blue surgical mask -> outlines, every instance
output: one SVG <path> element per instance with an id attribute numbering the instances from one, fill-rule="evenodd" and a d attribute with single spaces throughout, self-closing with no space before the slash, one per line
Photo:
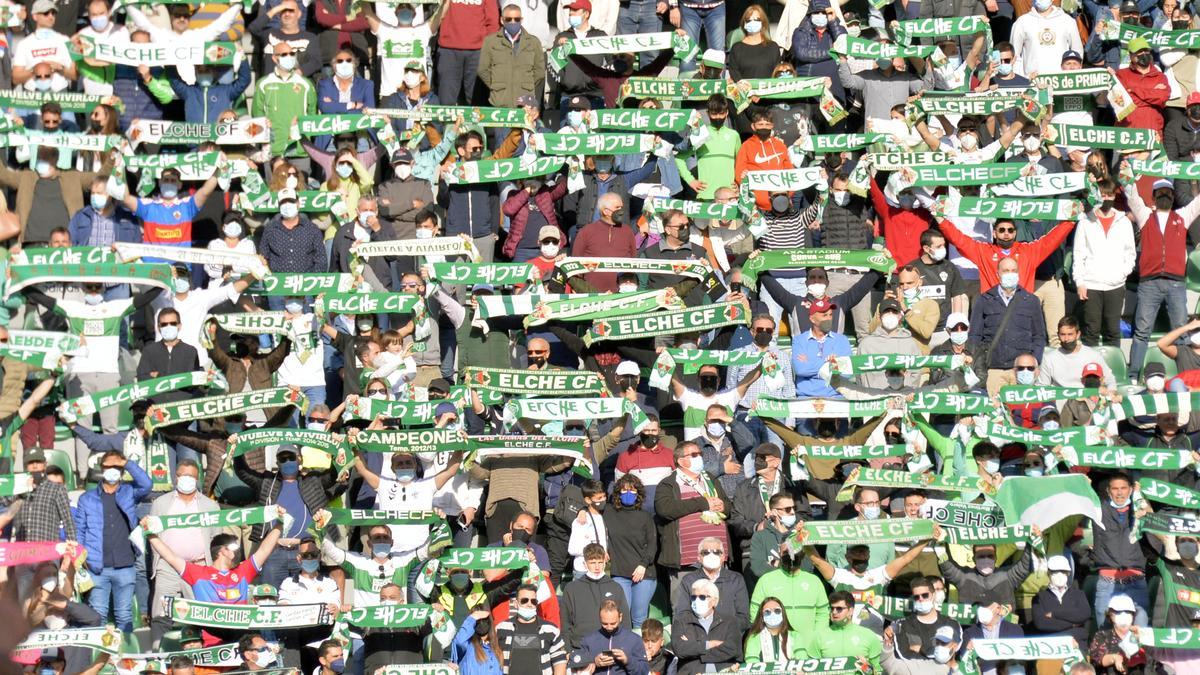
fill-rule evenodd
<path id="1" fill-rule="evenodd" d="M 1054 431 L 1060 429 L 1060 423 L 1054 420 L 1050 420 L 1042 424 L 1042 429 L 1045 431 Z"/>
<path id="2" fill-rule="evenodd" d="M 286 55 L 279 58 L 278 63 L 278 67 L 285 72 L 290 72 L 295 69 L 297 63 L 296 61 L 296 57 L 292 55 Z"/>
<path id="3" fill-rule="evenodd" d="M 173 285 L 175 292 L 181 294 L 189 292 L 191 287 L 190 279 L 182 277 L 176 277 L 173 281 Z"/>
<path id="4" fill-rule="evenodd" d="M 354 171 L 353 166 L 348 163 L 338 163 L 336 167 L 336 172 L 338 176 L 344 179 L 352 175 Z"/>
<path id="5" fill-rule="evenodd" d="M 776 611 L 772 612 L 763 612 L 763 623 L 767 626 L 773 628 L 779 627 L 783 622 L 783 615 L 782 611 Z"/>
<path id="6" fill-rule="evenodd" d="M 53 84 L 53 79 L 45 79 L 39 78 L 34 80 L 34 86 L 36 91 L 43 92 L 50 91 Z"/>
<path id="7" fill-rule="evenodd" d="M 392 543 L 374 543 L 372 546 L 372 552 L 375 557 L 382 557 L 389 556 L 392 549 Z"/>
<path id="8" fill-rule="evenodd" d="M 828 17 L 823 13 L 819 13 L 811 15 L 811 20 L 813 25 L 818 28 L 823 28 L 827 26 L 828 22 Z"/>
<path id="9" fill-rule="evenodd" d="M 952 70 L 956 70 L 962 65 L 962 61 L 961 57 L 957 56 L 952 56 L 947 58 L 947 67 Z"/>
<path id="10" fill-rule="evenodd" d="M 567 112 L 568 124 L 573 127 L 578 127 L 582 125 L 583 121 L 583 111 L 579 110 L 571 110 Z"/>
<path id="11" fill-rule="evenodd" d="M 1000 469 L 1000 464 L 999 460 L 993 459 L 989 459 L 984 464 L 984 468 L 988 473 L 993 474 L 997 473 Z"/>
<path id="12" fill-rule="evenodd" d="M 879 518 L 881 514 L 881 510 L 879 506 L 865 506 L 862 510 L 863 518 L 869 520 L 874 520 Z"/>
<path id="13" fill-rule="evenodd" d="M 196 78 L 197 84 L 203 87 L 211 87 L 214 82 L 214 78 L 212 74 L 208 73 L 197 73 Z"/>
<path id="14" fill-rule="evenodd" d="M 1034 384 L 1035 376 L 1034 371 L 1024 370 L 1016 372 L 1016 379 L 1017 383 L 1024 386 L 1028 386 Z"/>
<path id="15" fill-rule="evenodd" d="M 299 211 L 298 205 L 294 202 L 290 202 L 282 203 L 279 206 L 279 213 L 282 218 L 287 219 L 297 218 Z"/>
<path id="16" fill-rule="evenodd" d="M 354 64 L 351 62 L 339 62 L 334 65 L 335 74 L 340 78 L 345 79 L 350 79 L 354 73 Z"/>
<path id="17" fill-rule="evenodd" d="M 503 25 L 504 32 L 511 38 L 515 38 L 521 31 L 521 24 L 520 20 L 515 22 L 508 22 Z"/>
<path id="18" fill-rule="evenodd" d="M 91 205 L 95 211 L 102 211 L 107 205 L 109 201 L 109 196 L 106 194 L 96 194 L 92 193 L 90 197 L 90 201 Z"/>
<path id="19" fill-rule="evenodd" d="M 411 25 L 415 18 L 415 13 L 413 10 L 405 9 L 403 10 L 398 10 L 396 13 L 398 23 L 402 25 Z"/>
<path id="20" fill-rule="evenodd" d="M 328 665 L 329 669 L 339 674 L 344 672 L 345 666 L 345 662 L 344 658 L 340 658 L 335 660 Z"/>
<path id="21" fill-rule="evenodd" d="M 299 463 L 295 460 L 287 460 L 279 465 L 279 471 L 282 476 L 289 477 L 293 477 L 297 475 L 299 471 Z"/>
<path id="22" fill-rule="evenodd" d="M 707 600 L 696 599 L 691 601 L 691 608 L 697 617 L 704 617 L 709 610 L 709 605 Z"/>
<path id="23" fill-rule="evenodd" d="M 397 481 L 404 482 L 411 482 L 415 478 L 416 474 L 414 470 L 410 469 L 395 470 L 395 477 Z"/>
<path id="24" fill-rule="evenodd" d="M 97 31 L 103 31 L 109 26 L 109 18 L 106 14 L 89 18 L 89 22 L 92 28 Z"/>
<path id="25" fill-rule="evenodd" d="M 180 185 L 172 183 L 160 183 L 160 193 L 163 198 L 168 199 L 174 199 L 178 194 Z"/>
<path id="26" fill-rule="evenodd" d="M 285 309 L 288 313 L 295 314 L 300 313 L 303 309 L 303 303 L 296 300 L 292 300 L 285 303 Z"/>
<path id="27" fill-rule="evenodd" d="M 84 295 L 84 301 L 86 305 L 93 306 L 97 306 L 103 302 L 103 296 L 98 293 L 88 293 Z"/>
<path id="28" fill-rule="evenodd" d="M 747 34 L 756 34 L 760 32 L 762 28 L 762 22 L 758 20 L 748 20 L 744 25 L 744 29 Z"/>
<path id="29" fill-rule="evenodd" d="M 997 67 L 997 72 L 1002 76 L 1006 77 L 1012 74 L 1013 70 L 1013 63 L 1000 63 Z"/>
<path id="30" fill-rule="evenodd" d="M 172 341 L 178 339 L 179 329 L 177 325 L 169 325 L 160 327 L 160 335 L 164 341 Z"/>
<path id="31" fill-rule="evenodd" d="M 627 507 L 631 507 L 637 502 L 637 494 L 634 492 L 621 492 L 619 498 L 621 504 Z"/>
<path id="32" fill-rule="evenodd" d="M 582 15 L 570 15 L 568 18 L 569 24 L 571 28 L 576 29 L 580 27 L 583 23 L 583 19 Z"/>
<path id="33" fill-rule="evenodd" d="M 300 566 L 303 572 L 311 574 L 317 572 L 320 567 L 320 560 L 305 559 L 300 561 Z"/>

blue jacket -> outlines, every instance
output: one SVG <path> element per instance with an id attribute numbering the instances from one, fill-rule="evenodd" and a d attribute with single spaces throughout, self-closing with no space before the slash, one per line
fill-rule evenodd
<path id="1" fill-rule="evenodd" d="M 124 109 L 120 116 L 120 126 L 127 130 L 133 119 L 147 119 L 158 120 L 163 119 L 163 111 L 162 106 L 154 97 L 143 82 L 134 66 L 117 65 L 116 74 L 113 82 L 114 94 L 119 97 L 124 105 Z M 154 68 L 150 70 L 154 76 L 160 75 L 161 68 Z"/>
<path id="2" fill-rule="evenodd" d="M 334 81 L 334 77 L 319 79 L 317 85 L 317 106 L 320 113 L 327 114 L 361 114 L 361 109 L 352 110 L 340 101 L 340 93 Z M 364 107 L 375 107 L 375 97 L 371 82 L 363 78 L 355 76 L 351 83 L 350 94 L 350 100 L 354 103 L 362 103 Z"/>
<path id="3" fill-rule="evenodd" d="M 142 243 L 142 238 L 141 228 L 137 218 L 122 205 L 116 205 L 113 216 L 115 233 L 115 241 L 121 242 Z M 91 236 L 95 211 L 93 207 L 89 204 L 72 216 L 68 224 L 68 229 L 72 246 L 85 246 Z"/>
<path id="4" fill-rule="evenodd" d="M 845 28 L 837 21 L 828 24 L 825 30 L 819 35 L 810 18 L 806 17 L 794 31 L 792 38 L 791 56 L 799 77 L 831 77 L 836 87 L 838 83 L 837 71 L 838 61 L 828 53 L 835 40 L 846 32 Z"/>
<path id="5" fill-rule="evenodd" d="M 215 83 L 205 88 L 198 84 L 189 85 L 175 77 L 170 79 L 172 90 L 179 99 L 183 101 L 186 121 L 190 123 L 200 123 L 215 124 L 221 112 L 231 109 L 249 85 L 251 80 L 251 74 L 248 60 L 243 60 L 234 80 L 228 84 Z"/>
<path id="6" fill-rule="evenodd" d="M 582 637 L 580 648 L 571 654 L 569 668 L 583 668 L 604 650 L 618 649 L 624 652 L 628 658 L 626 664 L 617 664 L 609 668 L 596 667 L 595 675 L 648 675 L 649 665 L 646 657 L 644 644 L 639 636 L 626 628 L 619 626 L 617 632 L 610 637 L 598 630 Z"/>
<path id="7" fill-rule="evenodd" d="M 94 490 L 85 492 L 79 497 L 76 509 L 76 525 L 78 540 L 87 550 L 87 565 L 90 571 L 97 573 L 101 572 L 103 564 L 104 526 L 103 506 L 100 494 L 103 486 L 97 486 Z M 134 461 L 128 461 L 125 468 L 133 479 L 133 483 L 120 483 L 116 493 L 116 502 L 126 519 L 131 529 L 137 525 L 136 505 L 152 491 L 152 480 Z"/>
<path id="8" fill-rule="evenodd" d="M 476 623 L 475 617 L 467 616 L 455 636 L 451 648 L 451 658 L 459 667 L 459 675 L 504 675 L 499 660 L 489 645 L 484 647 L 486 658 L 482 664 L 477 660 L 474 647 L 471 643 Z"/>

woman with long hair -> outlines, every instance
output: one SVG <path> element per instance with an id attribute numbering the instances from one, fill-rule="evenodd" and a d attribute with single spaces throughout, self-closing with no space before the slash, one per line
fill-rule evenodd
<path id="1" fill-rule="evenodd" d="M 769 32 L 769 21 L 766 11 L 759 5 L 755 4 L 748 7 L 743 14 L 740 23 L 746 37 L 731 46 L 726 60 L 726 64 L 730 77 L 735 81 L 746 79 L 769 78 L 777 65 L 781 62 L 782 50 L 778 44 L 771 40 Z"/>
<path id="2" fill-rule="evenodd" d="M 346 208 L 346 219 L 357 219 L 359 198 L 363 195 L 370 193 L 374 185 L 374 178 L 358 159 L 358 154 L 353 147 L 343 147 L 337 151 L 329 177 L 321 186 L 322 191 L 340 193 Z M 338 228 L 333 222 L 330 214 L 314 220 L 318 227 L 322 227 L 327 242 L 333 238 Z"/>
<path id="3" fill-rule="evenodd" d="M 493 623 L 488 608 L 474 610 L 463 622 L 452 643 L 451 658 L 458 666 L 460 675 L 504 675 L 504 670 L 500 653 L 497 644 Z"/>
<path id="4" fill-rule="evenodd" d="M 745 642 L 745 658 L 747 663 L 763 662 L 768 663 L 789 661 L 807 658 L 803 645 L 803 640 L 799 634 L 793 631 L 781 601 L 775 597 L 768 597 L 763 601 L 748 633 Z"/>
<path id="5" fill-rule="evenodd" d="M 90 112 L 87 134 L 91 135 L 112 136 L 121 134 L 119 123 L 119 116 L 115 108 L 107 104 L 100 103 Z M 99 171 L 108 153 L 103 151 L 81 151 L 76 158 L 76 168 L 81 171 Z"/>
<path id="6" fill-rule="evenodd" d="M 655 568 L 658 547 L 657 532 L 652 515 L 643 508 L 646 497 L 643 482 L 636 475 L 626 474 L 615 481 L 610 498 L 611 508 L 604 510 L 604 522 L 607 533 L 612 577 L 624 591 L 630 611 L 632 627 L 638 629 L 647 618 L 649 605 L 657 587 Z"/>

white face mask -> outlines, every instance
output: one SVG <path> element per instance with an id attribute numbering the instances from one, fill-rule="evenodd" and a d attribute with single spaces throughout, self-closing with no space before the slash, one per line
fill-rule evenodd
<path id="1" fill-rule="evenodd" d="M 1112 618 L 1112 622 L 1114 626 L 1125 628 L 1133 624 L 1133 617 L 1128 613 L 1122 612 L 1120 613 L 1115 613 Z"/>
<path id="2" fill-rule="evenodd" d="M 102 475 L 104 483 L 115 484 L 119 482 L 121 477 L 121 470 L 114 468 L 108 468 L 110 469 L 105 469 Z"/>
<path id="3" fill-rule="evenodd" d="M 1023 146 L 1026 152 L 1030 154 L 1035 154 L 1040 152 L 1041 144 L 1041 138 L 1034 136 L 1026 136 L 1023 141 Z"/>
<path id="4" fill-rule="evenodd" d="M 285 186 L 290 189 L 295 189 L 298 185 L 298 178 L 295 176 L 288 176 L 285 181 Z"/>
<path id="5" fill-rule="evenodd" d="M 949 333 L 950 339 L 951 342 L 956 345 L 960 345 L 965 344 L 969 336 L 969 331 L 954 331 Z"/>
<path id="6" fill-rule="evenodd" d="M 945 603 L 946 599 L 946 594 L 944 590 L 939 590 L 934 592 L 934 600 L 938 607 Z"/>
<path id="7" fill-rule="evenodd" d="M 716 554 L 707 554 L 702 557 L 702 564 L 704 568 L 711 571 L 719 569 L 722 564 L 721 556 Z"/>
<path id="8" fill-rule="evenodd" d="M 354 64 L 350 62 L 340 62 L 335 64 L 334 69 L 337 76 L 343 79 L 350 79 L 354 73 Z"/>
<path id="9" fill-rule="evenodd" d="M 47 592 L 52 592 L 56 589 L 58 585 L 57 580 L 57 575 L 47 577 L 41 584 L 41 588 Z"/>
<path id="10" fill-rule="evenodd" d="M 824 297 L 827 288 L 827 284 L 818 283 L 808 284 L 807 289 L 809 294 L 816 298 Z"/>
<path id="11" fill-rule="evenodd" d="M 944 246 L 937 249 L 932 249 L 929 253 L 930 258 L 935 262 L 940 262 L 946 258 L 947 254 L 947 250 Z"/>
<path id="12" fill-rule="evenodd" d="M 1147 377 L 1146 380 L 1146 387 L 1153 392 L 1161 392 L 1165 383 L 1165 377 L 1158 375 Z"/>
<path id="13" fill-rule="evenodd" d="M 1068 574 L 1060 571 L 1061 572 L 1051 572 L 1049 576 L 1050 585 L 1054 588 L 1059 589 L 1065 589 L 1068 583 Z"/>
<path id="14" fill-rule="evenodd" d="M 1000 273 L 1000 284 L 1003 289 L 1011 291 L 1015 289 L 1019 282 L 1019 273 L 1015 272 Z"/>
<path id="15" fill-rule="evenodd" d="M 627 284 L 620 284 L 618 290 L 622 293 L 630 293 L 635 292 L 639 289 L 637 284 Z"/>
<path id="16" fill-rule="evenodd" d="M 540 250 L 543 257 L 548 258 L 555 258 L 559 253 L 561 247 L 557 244 L 541 244 Z"/>
<path id="17" fill-rule="evenodd" d="M 403 163 L 395 165 L 395 176 L 401 180 L 407 180 L 412 174 L 412 164 Z"/>
<path id="18" fill-rule="evenodd" d="M 691 601 L 691 608 L 697 617 L 705 617 L 709 612 L 709 604 L 707 600 L 696 599 Z"/>
<path id="19" fill-rule="evenodd" d="M 699 473 L 703 471 L 704 467 L 702 457 L 698 456 L 694 456 L 689 459 L 688 468 L 693 473 Z"/>
<path id="20" fill-rule="evenodd" d="M 523 605 L 517 608 L 517 613 L 520 618 L 527 621 L 533 619 L 536 615 L 537 610 L 535 606 Z"/>
<path id="21" fill-rule="evenodd" d="M 881 317 L 881 323 L 885 330 L 892 331 L 899 327 L 900 321 L 900 316 L 893 312 L 886 312 Z"/>
<path id="22" fill-rule="evenodd" d="M 1000 469 L 1000 461 L 993 459 L 985 461 L 984 468 L 988 473 L 993 474 L 997 473 Z"/>
<path id="23" fill-rule="evenodd" d="M 403 79 L 405 86 L 411 89 L 417 88 L 420 84 L 420 74 L 414 71 L 406 71 L 403 77 Z"/>
<path id="24" fill-rule="evenodd" d="M 949 662 L 951 656 L 951 652 L 949 647 L 945 645 L 937 645 L 935 647 L 933 656 L 935 661 L 940 664 L 944 664 Z"/>
<path id="25" fill-rule="evenodd" d="M 784 514 L 780 516 L 780 523 L 785 526 L 783 527 L 790 528 L 795 525 L 797 518 L 795 514 Z"/>
<path id="26" fill-rule="evenodd" d="M 849 202 L 849 193 L 845 190 L 832 190 L 832 196 L 836 204 L 843 206 Z"/>
<path id="27" fill-rule="evenodd" d="M 1021 370 L 1016 373 L 1016 379 L 1017 383 L 1026 386 L 1032 385 L 1035 379 L 1035 375 L 1034 371 L 1026 370 Z"/>
<path id="28" fill-rule="evenodd" d="M 967 133 L 960 136 L 959 139 L 962 149 L 969 152 L 973 150 L 977 147 L 978 139 L 974 133 Z"/>
<path id="29" fill-rule="evenodd" d="M 921 601 L 915 601 L 913 604 L 913 609 L 916 614 L 920 615 L 927 614 L 934 609 L 934 604 L 932 600 L 925 600 Z"/>
<path id="30" fill-rule="evenodd" d="M 434 235 L 433 231 L 427 228 L 417 228 L 415 231 L 415 239 L 431 239 Z"/>
<path id="31" fill-rule="evenodd" d="M 286 202 L 279 205 L 279 212 L 281 217 L 285 219 L 292 219 L 297 217 L 299 212 L 298 205 L 294 202 Z"/>
<path id="32" fill-rule="evenodd" d="M 977 608 L 977 612 L 976 615 L 978 623 L 983 625 L 987 625 L 991 623 L 994 617 L 994 612 L 988 607 L 982 606 Z"/>
<path id="33" fill-rule="evenodd" d="M 197 478 L 189 475 L 178 476 L 176 480 L 176 490 L 182 494 L 191 494 L 195 492 L 197 488 Z"/>
<path id="34" fill-rule="evenodd" d="M 598 580 L 602 579 L 606 574 L 602 571 L 598 573 L 594 573 L 589 570 L 586 574 L 587 578 L 594 580 Z"/>
<path id="35" fill-rule="evenodd" d="M 233 238 L 238 237 L 242 234 L 242 228 L 240 224 L 235 222 L 230 222 L 223 225 L 223 232 L 225 236 Z"/>
<path id="36" fill-rule="evenodd" d="M 44 617 L 44 623 L 48 630 L 57 631 L 66 628 L 67 622 L 65 619 L 57 615 L 51 614 Z"/>
<path id="37" fill-rule="evenodd" d="M 878 519 L 881 513 L 881 510 L 879 506 L 866 506 L 862 508 L 861 513 L 864 519 L 871 520 Z"/>

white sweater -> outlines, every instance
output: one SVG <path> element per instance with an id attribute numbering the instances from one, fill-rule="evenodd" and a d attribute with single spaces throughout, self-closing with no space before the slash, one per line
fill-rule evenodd
<path id="1" fill-rule="evenodd" d="M 1123 287 L 1126 278 L 1136 266 L 1137 254 L 1132 223 L 1124 213 L 1115 210 L 1116 216 L 1107 234 L 1091 212 L 1081 215 L 1075 229 L 1072 275 L 1077 285 L 1091 290 L 1106 291 Z"/>
<path id="2" fill-rule="evenodd" d="M 1018 64 L 1016 69 L 1020 74 L 1056 72 L 1061 70 L 1062 54 L 1071 49 L 1082 54 L 1083 47 L 1074 18 L 1067 14 L 1058 7 L 1054 7 L 1046 17 L 1032 9 L 1014 22 L 1011 31 L 1011 41 Z"/>

